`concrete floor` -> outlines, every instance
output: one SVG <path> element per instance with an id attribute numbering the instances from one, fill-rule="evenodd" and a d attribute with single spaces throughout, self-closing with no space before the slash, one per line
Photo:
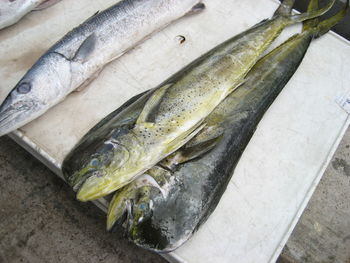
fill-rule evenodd
<path id="1" fill-rule="evenodd" d="M 104 228 L 105 215 L 96 207 L 92 204 L 75 201 L 74 194 L 68 186 L 37 160 L 7 137 L 0 137 L 0 262 L 107 262 L 140 263 L 145 262 L 160 263 L 166 261 L 158 255 L 139 249 L 122 238 L 122 234 L 111 234 L 106 232 Z M 350 131 L 349 129 L 309 204 L 286 246 L 279 260 L 281 262 L 335 262 L 350 263 L 350 190 L 350 145 Z"/>
<path id="2" fill-rule="evenodd" d="M 350 129 L 348 129 L 333 158 L 318 186 L 302 216 L 288 241 L 280 258 L 281 262 L 308 262 L 329 263 L 333 262 L 346 263 L 350 263 Z"/>
<path id="3" fill-rule="evenodd" d="M 166 261 L 158 255 L 140 249 L 124 240 L 121 235 L 106 233 L 105 228 L 105 214 L 92 204 L 76 202 L 73 192 L 64 182 L 28 153 L 7 137 L 0 137 L 0 258 L 0 262 L 30 262 L 34 263 L 47 262 L 89 262 L 138 263 L 149 262 L 160 263 Z"/>

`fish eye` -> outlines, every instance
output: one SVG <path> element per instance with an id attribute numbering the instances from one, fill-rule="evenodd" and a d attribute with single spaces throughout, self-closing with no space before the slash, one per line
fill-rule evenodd
<path id="1" fill-rule="evenodd" d="M 24 82 L 20 84 L 19 85 L 16 89 L 19 94 L 28 94 L 26 93 L 30 92 L 31 88 L 31 84 L 26 82 Z"/>
<path id="2" fill-rule="evenodd" d="M 91 160 L 90 164 L 95 167 L 99 165 L 100 163 L 98 159 L 95 158 Z"/>
<path id="3" fill-rule="evenodd" d="M 147 204 L 143 202 L 144 203 L 139 204 L 139 209 L 144 211 L 148 209 L 148 205 Z"/>

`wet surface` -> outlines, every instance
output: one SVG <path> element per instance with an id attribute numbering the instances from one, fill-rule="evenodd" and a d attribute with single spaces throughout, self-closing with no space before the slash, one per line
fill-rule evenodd
<path id="1" fill-rule="evenodd" d="M 105 229 L 105 214 L 91 203 L 81 203 L 75 200 L 74 194 L 66 184 L 37 160 L 7 137 L 1 137 L 0 143 L 0 262 L 107 262 L 140 263 L 147 262 L 162 263 L 166 262 L 162 257 L 136 247 L 123 238 L 121 234 L 115 233 L 107 233 Z"/>

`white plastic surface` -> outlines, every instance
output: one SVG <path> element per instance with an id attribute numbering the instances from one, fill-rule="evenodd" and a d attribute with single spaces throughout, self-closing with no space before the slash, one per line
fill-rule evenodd
<path id="1" fill-rule="evenodd" d="M 219 205 L 207 222 L 184 246 L 165 257 L 174 262 L 202 263 L 211 262 L 271 262 L 275 261 L 312 194 L 349 123 L 348 114 L 334 101 L 348 91 L 350 83 L 350 64 L 346 60 L 350 55 L 350 43 L 330 32 L 312 44 L 302 64 L 293 78 L 267 112 L 238 164 L 234 175 Z M 11 135 L 18 142 L 58 173 L 63 158 L 79 139 L 102 118 L 135 94 L 155 86 L 209 49 L 267 17 L 271 16 L 278 3 L 272 0 L 204 0 L 208 10 L 200 14 L 184 18 L 153 36 L 144 43 L 108 66 L 94 82 L 82 91 L 71 94 L 66 100 L 50 110 L 44 115 Z M 0 101 L 4 97 L 42 53 L 67 32 L 90 16 L 116 2 L 115 0 L 63 0 L 58 4 L 46 10 L 28 15 L 18 24 L 0 32 Z M 292 31 L 298 31 L 301 27 L 294 27 L 285 32 L 280 40 L 290 35 Z M 184 36 L 187 40 L 180 45 L 178 35 Z"/>

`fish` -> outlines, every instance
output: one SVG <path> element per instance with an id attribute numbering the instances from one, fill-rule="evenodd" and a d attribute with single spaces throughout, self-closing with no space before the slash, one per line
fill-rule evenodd
<path id="1" fill-rule="evenodd" d="M 0 30 L 4 28 L 8 27 L 16 23 L 20 20 L 27 14 L 32 11 L 36 11 L 44 9 L 49 7 L 55 4 L 61 0 L 0 0 Z"/>
<path id="2" fill-rule="evenodd" d="M 316 11 L 295 15 L 286 14 L 284 9 L 279 8 L 272 19 L 265 20 L 252 28 L 226 41 L 208 52 L 192 63 L 184 70 L 169 79 L 156 88 L 146 103 L 136 122 L 131 130 L 101 141 L 101 147 L 111 149 L 107 152 L 95 157 L 95 166 L 89 160 L 74 177 L 81 177 L 85 180 L 77 192 L 77 199 L 84 202 L 97 199 L 107 195 L 121 188 L 185 144 L 206 126 L 204 119 L 214 108 L 234 90 L 242 84 L 245 76 L 261 55 L 286 26 L 319 16 L 325 12 L 334 4 L 332 0 L 327 6 Z M 100 161 L 108 158 L 106 162 Z"/>
<path id="3" fill-rule="evenodd" d="M 184 16 L 197 13 L 205 9 L 205 5 L 199 0 L 123 0 L 103 11 L 95 14 L 82 24 L 71 31 L 44 53 L 10 92 L 0 107 L 0 136 L 10 132 L 24 125 L 43 114 L 50 108 L 63 100 L 71 92 L 83 89 L 97 76 L 108 63 L 116 59 L 140 43 L 152 34 L 160 30 L 172 22 Z"/>
<path id="4" fill-rule="evenodd" d="M 346 6 L 334 16 L 321 22 L 316 19 L 308 21 L 304 24 L 302 33 L 295 35 L 259 60 L 246 77 L 246 82 L 240 87 L 229 95 L 206 119 L 207 126 L 187 144 L 129 184 L 115 193 L 108 210 L 107 223 L 107 229 L 111 230 L 115 226 L 124 226 L 126 235 L 130 241 L 143 248 L 162 253 L 172 251 L 180 246 L 191 237 L 196 230 L 203 224 L 216 208 L 233 174 L 235 168 L 244 150 L 265 113 L 296 71 L 303 59 L 312 40 L 321 36 L 327 32 L 345 16 L 349 7 L 349 0 L 347 0 Z M 313 11 L 318 5 L 318 0 L 311 0 L 308 8 Z"/>

